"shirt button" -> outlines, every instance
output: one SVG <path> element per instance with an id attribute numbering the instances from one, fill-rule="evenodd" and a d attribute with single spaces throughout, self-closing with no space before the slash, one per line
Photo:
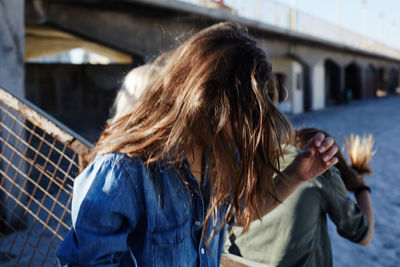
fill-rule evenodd
<path id="1" fill-rule="evenodd" d="M 201 248 L 201 254 L 204 254 L 205 252 L 204 248 Z"/>
<path id="2" fill-rule="evenodd" d="M 195 221 L 195 225 L 198 226 L 202 225 L 201 224 L 201 222 L 199 221 Z"/>

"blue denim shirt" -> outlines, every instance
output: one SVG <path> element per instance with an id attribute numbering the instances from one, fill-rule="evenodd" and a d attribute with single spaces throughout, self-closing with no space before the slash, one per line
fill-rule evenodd
<path id="1" fill-rule="evenodd" d="M 140 158 L 134 158 L 121 154 L 113 153 L 105 155 L 100 155 L 75 179 L 71 214 L 73 227 L 65 238 L 58 251 L 57 255 L 60 265 L 67 266 L 219 266 L 224 241 L 225 229 L 215 234 L 208 245 L 208 251 L 203 241 L 202 229 L 206 211 L 205 202 L 198 182 L 191 173 L 189 164 L 185 160 L 179 174 L 173 167 L 157 162 L 155 173 L 145 166 Z M 159 175 L 160 186 L 151 179 L 151 175 Z M 206 232 L 208 236 L 211 232 L 213 223 L 209 223 Z M 220 216 L 217 216 L 217 229 L 221 226 Z M 188 184 L 187 187 L 182 180 L 182 176 Z"/>

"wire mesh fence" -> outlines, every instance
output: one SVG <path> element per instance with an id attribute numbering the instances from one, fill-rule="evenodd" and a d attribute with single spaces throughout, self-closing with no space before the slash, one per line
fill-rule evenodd
<path id="1" fill-rule="evenodd" d="M 5 266 L 56 266 L 56 251 L 64 236 L 70 228 L 70 204 L 72 196 L 73 179 L 79 173 L 79 162 L 90 150 L 92 145 L 64 126 L 47 115 L 28 102 L 17 98 L 0 87 L 0 265 Z"/>

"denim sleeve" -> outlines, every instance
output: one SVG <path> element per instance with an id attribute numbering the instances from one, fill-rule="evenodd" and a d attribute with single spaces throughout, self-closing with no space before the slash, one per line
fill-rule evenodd
<path id="1" fill-rule="evenodd" d="M 359 206 L 348 196 L 345 186 L 340 176 L 339 170 L 335 168 L 331 168 L 324 176 L 324 184 L 323 189 L 325 202 L 323 207 L 337 227 L 337 232 L 343 237 L 348 239 L 353 242 L 359 243 L 368 235 L 369 229 L 369 222 Z"/>
<path id="2" fill-rule="evenodd" d="M 98 156 L 93 163 L 76 178 L 74 185 L 74 189 L 71 212 L 73 227 L 66 237 L 61 245 L 57 254 L 60 266 L 120 266 L 129 262 L 127 266 L 136 266 L 136 261 L 127 244 L 128 235 L 136 226 L 139 216 L 140 208 L 137 199 L 138 197 L 137 190 L 130 182 L 124 169 L 123 163 L 115 156 Z"/>

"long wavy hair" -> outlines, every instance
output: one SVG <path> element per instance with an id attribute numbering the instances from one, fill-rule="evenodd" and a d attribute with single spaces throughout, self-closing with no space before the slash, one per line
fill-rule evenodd
<path id="1" fill-rule="evenodd" d="M 172 53 L 155 80 L 129 113 L 105 128 L 96 145 L 96 153 L 121 152 L 133 157 L 141 157 L 148 166 L 162 158 L 178 168 L 184 158 L 184 151 L 189 151 L 195 147 L 201 148 L 206 159 L 211 193 L 210 205 L 208 208 L 203 231 L 212 216 L 225 214 L 222 225 L 233 218 L 247 229 L 254 215 L 259 216 L 258 205 L 268 194 L 277 197 L 272 178 L 278 172 L 278 159 L 282 153 L 281 144 L 289 142 L 292 126 L 282 113 L 274 105 L 278 96 L 273 72 L 265 52 L 259 48 L 244 28 L 232 23 L 220 23 L 201 31 L 182 44 Z M 226 210 L 226 213 L 217 214 L 220 207 Z M 227 132 L 227 127 L 232 129 L 231 134 Z"/>

